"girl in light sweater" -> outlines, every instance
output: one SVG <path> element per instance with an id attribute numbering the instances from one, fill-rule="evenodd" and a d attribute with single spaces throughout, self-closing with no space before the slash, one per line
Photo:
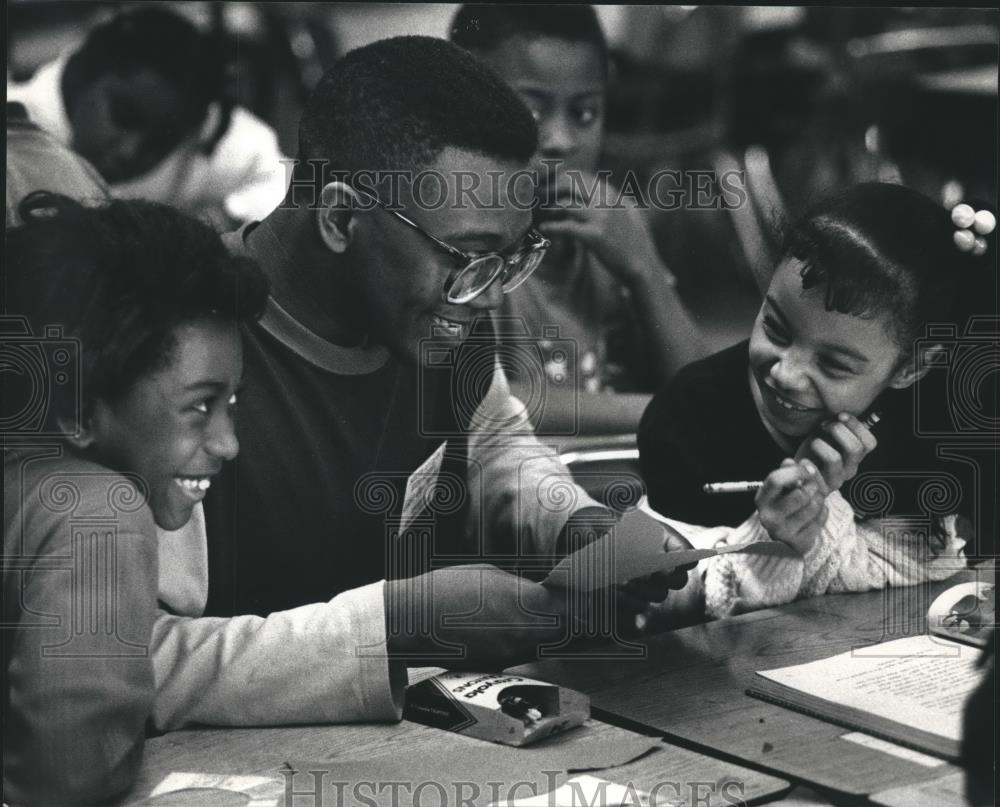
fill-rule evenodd
<path id="1" fill-rule="evenodd" d="M 160 543 L 157 530 L 176 531 L 200 516 L 200 504 L 215 474 L 239 451 L 231 419 L 242 372 L 240 325 L 263 309 L 268 286 L 260 269 L 248 258 L 230 256 L 211 228 L 163 204 L 118 200 L 93 209 L 60 195 L 39 191 L 23 199 L 18 211 L 22 226 L 7 231 L 5 249 L 3 371 L 3 625 L 3 800 L 13 805 L 93 805 L 121 796 L 131 785 L 140 765 L 147 724 L 161 687 L 150 651 L 158 609 Z"/>

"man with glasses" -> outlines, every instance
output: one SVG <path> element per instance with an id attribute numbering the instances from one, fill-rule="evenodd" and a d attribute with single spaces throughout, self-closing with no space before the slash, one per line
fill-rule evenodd
<path id="1" fill-rule="evenodd" d="M 510 293 L 527 279 L 540 264 L 551 243 L 535 230 L 529 230 L 525 245 L 509 255 L 494 252 L 479 254 L 466 253 L 440 239 L 409 218 L 389 206 L 375 195 L 355 189 L 364 198 L 368 199 L 375 205 L 386 210 L 446 252 L 454 257 L 459 271 L 449 278 L 443 293 L 447 302 L 460 305 L 470 302 L 484 292 L 498 279 L 504 294 Z"/>
<path id="2" fill-rule="evenodd" d="M 264 317 L 245 331 L 245 392 L 239 402 L 240 459 L 214 481 L 205 501 L 208 542 L 207 615 L 261 615 L 206 623 L 204 636 L 185 639 L 189 689 L 173 706 L 173 715 L 196 714 L 201 722 L 232 723 L 236 714 L 259 724 L 292 718 L 335 721 L 400 718 L 406 663 L 495 670 L 534 657 L 540 644 L 556 645 L 575 632 L 565 593 L 535 583 L 579 535 L 609 525 L 609 513 L 576 487 L 552 450 L 537 441 L 521 403 L 511 396 L 499 365 L 489 315 L 540 263 L 548 243 L 531 229 L 530 180 L 525 171 L 536 145 L 532 116 L 509 88 L 472 57 L 444 40 L 404 36 L 375 43 L 349 53 L 323 76 L 305 107 L 300 126 L 300 152 L 285 203 L 264 219 L 227 236 L 230 250 L 256 258 L 272 283 Z M 637 609 L 687 578 L 633 583 L 622 600 Z M 302 635 L 314 635 L 325 669 L 303 670 Z M 271 700 L 259 681 L 296 681 Z M 634 528 L 663 540 L 664 531 L 650 521 Z M 204 580 L 176 596 L 206 597 Z"/>

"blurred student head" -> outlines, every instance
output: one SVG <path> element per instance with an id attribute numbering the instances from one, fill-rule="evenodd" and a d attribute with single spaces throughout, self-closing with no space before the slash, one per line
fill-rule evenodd
<path id="1" fill-rule="evenodd" d="M 470 51 L 485 62 L 516 90 L 534 115 L 539 128 L 539 158 L 561 161 L 565 169 L 595 170 L 601 146 L 608 72 L 608 47 L 596 13 L 590 5 L 466 4 L 458 10 L 451 26 L 450 40 Z"/>
<path id="2" fill-rule="evenodd" d="M 91 30 L 80 48 L 69 58 L 63 75 L 62 94 L 73 135 L 72 148 L 91 162 L 109 183 L 121 182 L 149 172 L 185 138 L 202 130 L 211 104 L 219 102 L 216 131 L 207 134 L 203 147 L 210 152 L 227 127 L 232 104 L 225 99 L 225 61 L 216 41 L 199 31 L 190 21 L 160 6 L 128 11 Z"/>

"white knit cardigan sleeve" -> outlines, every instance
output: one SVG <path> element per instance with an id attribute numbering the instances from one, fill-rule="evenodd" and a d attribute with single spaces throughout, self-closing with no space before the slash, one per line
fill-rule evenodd
<path id="1" fill-rule="evenodd" d="M 828 518 L 813 547 L 803 556 L 790 546 L 772 541 L 755 513 L 746 522 L 730 531 L 719 543 L 731 545 L 751 541 L 755 544 L 746 551 L 718 556 L 702 561 L 706 615 L 713 618 L 764 608 L 826 593 L 854 592 L 945 579 L 965 566 L 963 548 L 966 542 L 956 534 L 956 515 L 935 519 L 930 530 L 902 531 L 890 528 L 877 520 L 857 522 L 852 509 L 838 491 L 827 497 Z"/>

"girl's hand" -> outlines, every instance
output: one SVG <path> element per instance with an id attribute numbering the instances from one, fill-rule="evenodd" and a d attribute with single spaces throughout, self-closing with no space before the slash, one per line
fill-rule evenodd
<path id="1" fill-rule="evenodd" d="M 797 460 L 785 459 L 779 468 L 767 476 L 755 499 L 761 522 L 773 540 L 780 541 L 789 545 L 803 555 L 813 546 L 827 518 L 827 508 L 825 501 L 830 491 L 818 468 L 808 459 Z"/>
<path id="2" fill-rule="evenodd" d="M 846 413 L 840 413 L 835 420 L 824 422 L 820 427 L 817 435 L 805 440 L 796 454 L 795 460 L 809 459 L 817 466 L 830 492 L 838 490 L 847 481 L 855 476 L 862 461 L 877 445 L 877 440 L 869 429 L 854 416 Z"/>

